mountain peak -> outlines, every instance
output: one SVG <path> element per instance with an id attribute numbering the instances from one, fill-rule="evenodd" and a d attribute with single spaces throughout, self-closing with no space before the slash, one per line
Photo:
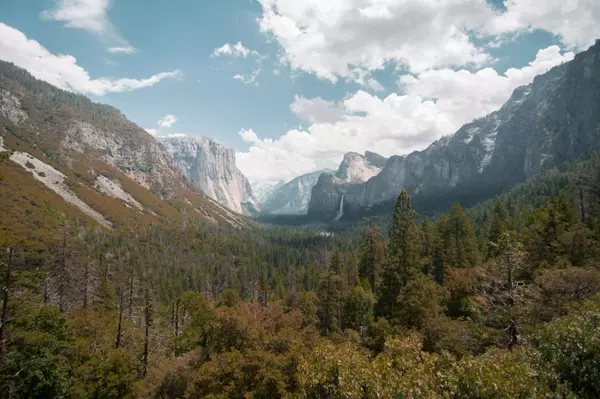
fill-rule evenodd
<path id="1" fill-rule="evenodd" d="M 236 165 L 235 151 L 227 147 L 211 138 L 202 136 L 187 136 L 183 137 L 161 138 L 160 140 L 170 155 L 173 163 L 190 180 L 206 194 L 224 206 L 239 213 L 253 213 L 257 210 L 258 202 L 254 196 L 249 182 Z"/>
<path id="2" fill-rule="evenodd" d="M 364 156 L 354 152 L 349 152 L 345 154 L 343 159 L 335 176 L 339 179 L 346 183 L 350 183 L 355 184 L 364 182 L 368 180 L 379 173 L 385 163 L 385 158 L 373 152 L 365 152 Z"/>

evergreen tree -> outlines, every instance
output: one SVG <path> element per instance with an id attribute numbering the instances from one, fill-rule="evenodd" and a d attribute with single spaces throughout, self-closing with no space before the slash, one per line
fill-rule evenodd
<path id="1" fill-rule="evenodd" d="M 434 241 L 434 234 L 433 227 L 428 217 L 425 217 L 422 223 L 421 228 L 421 246 L 422 270 L 424 274 L 429 276 L 432 272 L 433 253 Z"/>
<path id="2" fill-rule="evenodd" d="M 319 307 L 317 313 L 322 334 L 325 335 L 335 331 L 340 331 L 342 326 L 342 322 L 344 299 L 344 282 L 342 276 L 342 266 L 341 257 L 339 251 L 335 249 L 331 258 L 330 264 L 326 274 L 319 284 L 319 290 L 318 294 L 319 300 Z"/>
<path id="3" fill-rule="evenodd" d="M 344 319 L 344 327 L 354 329 L 362 336 L 366 333 L 369 325 L 373 322 L 375 298 L 370 289 L 369 283 L 365 280 L 363 280 L 363 284 L 358 285 L 351 289 L 345 304 Z"/>
<path id="4" fill-rule="evenodd" d="M 394 318 L 397 310 L 397 299 L 403 287 L 412 279 L 420 274 L 420 254 L 421 250 L 419 237 L 420 233 L 416 223 L 418 215 L 412 208 L 411 198 L 406 190 L 402 190 L 397 198 L 391 221 L 389 233 L 388 256 L 383 268 L 381 284 L 377 306 L 377 315 L 389 318 Z"/>
<path id="5" fill-rule="evenodd" d="M 441 239 L 444 250 L 444 263 L 452 267 L 468 267 L 475 266 L 478 262 L 479 257 L 477 243 L 473 226 L 468 216 L 459 203 L 455 203 L 450 209 L 448 213 L 441 216 L 436 224 L 440 240 Z"/>
<path id="6" fill-rule="evenodd" d="M 364 230 L 361 238 L 359 264 L 359 278 L 367 280 L 373 292 L 376 292 L 377 280 L 380 266 L 381 256 L 381 252 L 378 246 L 380 239 L 378 232 L 372 225 L 370 219 L 368 219 L 367 224 Z"/>
<path id="7" fill-rule="evenodd" d="M 490 220 L 490 225 L 488 233 L 488 241 L 491 243 L 488 247 L 488 257 L 491 258 L 498 256 L 498 243 L 508 228 L 508 213 L 503 201 L 499 198 L 495 202 Z"/>

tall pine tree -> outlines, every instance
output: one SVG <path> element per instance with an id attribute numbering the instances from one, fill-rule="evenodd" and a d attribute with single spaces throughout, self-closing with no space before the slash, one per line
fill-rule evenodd
<path id="1" fill-rule="evenodd" d="M 406 190 L 402 190 L 397 198 L 391 221 L 389 232 L 388 257 L 383 267 L 380 291 L 377 306 L 377 315 L 391 319 L 395 317 L 398 305 L 397 300 L 402 288 L 412 279 L 421 274 L 420 255 L 421 251 L 420 242 L 420 232 L 416 223 L 418 215 L 412 208 L 411 198 Z"/>

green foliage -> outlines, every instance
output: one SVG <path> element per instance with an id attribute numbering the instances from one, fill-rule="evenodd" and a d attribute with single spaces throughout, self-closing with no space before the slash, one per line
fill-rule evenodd
<path id="1" fill-rule="evenodd" d="M 317 316 L 323 334 L 327 334 L 336 331 L 341 331 L 342 327 L 344 306 L 345 281 L 342 274 L 343 270 L 339 252 L 336 248 L 332 255 L 330 264 L 328 270 L 321 280 L 318 291 L 319 303 Z"/>
<path id="2" fill-rule="evenodd" d="M 359 253 L 359 265 L 358 270 L 359 278 L 367 280 L 372 291 L 376 291 L 378 283 L 378 277 L 380 272 L 381 254 L 380 239 L 379 234 L 375 227 L 372 226 L 369 220 L 367 225 L 366 225 L 361 238 Z"/>
<path id="3" fill-rule="evenodd" d="M 369 325 L 373 322 L 374 312 L 375 297 L 370 290 L 370 284 L 364 279 L 364 284 L 353 287 L 346 300 L 344 312 L 344 328 L 349 328 L 358 332 L 361 336 L 366 333 Z"/>
<path id="4" fill-rule="evenodd" d="M 139 378 L 139 372 L 136 362 L 131 353 L 123 348 L 118 348 L 94 353 L 90 360 L 83 364 L 75 370 L 75 380 L 72 391 L 76 397 L 85 398 L 110 398 L 114 399 L 131 397 L 134 382 Z"/>
<path id="5" fill-rule="evenodd" d="M 72 342 L 72 331 L 65 317 L 54 306 L 42 306 L 30 310 L 23 314 L 15 320 L 14 336 L 9 345 L 10 352 L 7 357 L 2 374 L 2 384 L 13 396 L 26 397 L 59 397 L 64 395 L 68 392 L 70 371 L 69 352 Z"/>
<path id="6" fill-rule="evenodd" d="M 571 397 L 568 390 L 558 384 L 558 378 L 553 373 L 546 370 L 543 363 L 539 361 L 538 356 L 531 348 L 523 347 L 509 351 L 494 349 L 478 357 L 466 357 L 453 364 L 450 378 L 445 382 L 445 391 L 447 395 L 456 398 L 480 398 L 484 399 L 501 398 L 546 398 L 553 397 L 558 398 Z"/>
<path id="7" fill-rule="evenodd" d="M 442 261 L 446 267 L 471 267 L 476 266 L 479 262 L 479 253 L 473 225 L 463 208 L 456 202 L 450 209 L 448 213 L 440 216 L 436 222 L 436 226 L 438 238 L 442 247 L 443 259 Z"/>
<path id="8" fill-rule="evenodd" d="M 390 318 L 396 317 L 397 307 L 397 298 L 401 290 L 409 281 L 420 273 L 420 256 L 419 239 L 420 233 L 416 223 L 418 215 L 412 208 L 411 198 L 406 190 L 402 190 L 396 201 L 394 212 L 391 219 L 389 234 L 388 256 L 383 268 L 382 279 L 376 310 L 378 315 Z"/>
<path id="9" fill-rule="evenodd" d="M 187 321 L 183 325 L 181 333 L 176 339 L 176 347 L 178 353 L 183 353 L 206 343 L 207 337 L 213 322 L 216 316 L 213 308 L 207 299 L 199 293 L 189 291 L 184 293 L 180 301 L 179 311 L 182 319 Z"/>
<path id="10" fill-rule="evenodd" d="M 443 314 L 444 308 L 442 304 L 448 296 L 445 290 L 429 278 L 423 275 L 421 275 L 407 283 L 400 293 L 397 300 L 399 309 L 398 314 L 398 323 L 404 327 L 421 329 L 426 321 L 429 319 L 438 317 Z"/>
<path id="11" fill-rule="evenodd" d="M 573 391 L 583 398 L 598 398 L 600 394 L 600 338 L 600 298 L 597 297 L 580 310 L 568 316 L 556 320 L 543 327 L 539 333 L 534 338 L 534 344 L 539 350 L 544 360 L 550 363 L 561 379 L 568 382 Z"/>

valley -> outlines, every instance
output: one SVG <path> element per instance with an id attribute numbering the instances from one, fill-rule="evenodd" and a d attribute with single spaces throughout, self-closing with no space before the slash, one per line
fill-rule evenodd
<path id="1" fill-rule="evenodd" d="M 555 32 L 519 13 L 520 0 L 495 6 L 485 1 L 407 5 L 399 2 L 294 3 L 270 0 L 219 10 L 220 3 L 186 5 L 186 13 L 172 13 L 149 2 L 138 10 L 141 24 L 125 26 L 115 16 L 133 2 L 56 1 L 31 24 L 59 24 L 48 31 L 48 49 L 0 20 L 0 384 L 0 399 L 33 398 L 265 398 L 481 398 L 600 398 L 600 40 L 588 40 L 595 26 L 572 10 L 553 13 L 570 22 L 567 32 Z M 167 69 L 174 58 L 187 67 L 142 78 L 113 78 L 117 73 Z M 223 37 L 245 37 L 252 45 L 203 43 L 227 23 Z M 144 28 L 189 15 L 204 16 L 166 29 Z M 64 36 L 64 29 L 86 30 L 89 36 Z M 8 13 L 28 5 L 14 2 L 0 10 Z M 527 53 L 535 44 L 536 60 L 525 61 Z M 334 100 L 320 96 L 324 84 Z M 449 32 L 429 29 L 449 25 Z M 78 63 L 96 65 L 89 72 Z M 201 62 L 196 52 L 208 49 Z"/>

